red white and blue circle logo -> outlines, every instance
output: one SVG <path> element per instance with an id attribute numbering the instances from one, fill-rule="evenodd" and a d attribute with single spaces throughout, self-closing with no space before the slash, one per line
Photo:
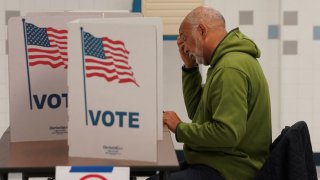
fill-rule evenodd
<path id="1" fill-rule="evenodd" d="M 108 179 L 98 174 L 89 174 L 87 175 L 86 175 L 80 178 L 80 180 L 108 180 Z"/>

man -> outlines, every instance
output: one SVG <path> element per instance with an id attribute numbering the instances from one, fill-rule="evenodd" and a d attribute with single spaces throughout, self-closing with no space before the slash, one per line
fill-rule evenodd
<path id="1" fill-rule="evenodd" d="M 260 51 L 254 42 L 240 32 L 238 28 L 227 33 L 223 16 L 217 11 L 211 8 L 199 7 L 186 16 L 179 29 L 179 37 L 177 41 L 181 57 L 184 63 L 182 71 L 184 100 L 191 123 L 182 122 L 175 112 L 164 112 L 164 122 L 175 135 L 177 142 L 184 142 L 184 153 L 187 164 L 181 171 L 170 173 L 168 179 L 205 179 L 249 180 L 254 178 L 268 156 L 268 150 L 272 140 L 271 135 L 271 117 L 268 85 L 262 70 L 256 58 L 260 58 Z M 202 79 L 199 71 L 198 64 L 209 65 L 205 86 L 201 85 Z"/>

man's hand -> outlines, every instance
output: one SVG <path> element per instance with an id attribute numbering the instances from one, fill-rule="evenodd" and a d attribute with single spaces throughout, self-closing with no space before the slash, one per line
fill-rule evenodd
<path id="1" fill-rule="evenodd" d="M 179 50 L 182 61 L 183 59 L 184 65 L 187 69 L 188 68 L 196 67 L 197 65 L 195 58 L 195 57 L 190 54 L 189 55 L 189 51 L 185 46 L 185 44 L 183 40 L 179 37 L 178 36 L 177 43 Z"/>
<path id="2" fill-rule="evenodd" d="M 164 124 L 166 124 L 170 130 L 170 132 L 171 130 L 174 134 L 177 126 L 181 121 L 180 119 L 174 111 L 165 111 L 163 114 L 163 118 Z"/>

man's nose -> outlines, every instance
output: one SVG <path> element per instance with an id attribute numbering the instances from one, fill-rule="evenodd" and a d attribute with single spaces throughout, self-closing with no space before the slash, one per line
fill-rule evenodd
<path id="1" fill-rule="evenodd" d="M 189 54 L 189 50 L 185 45 L 183 51 L 184 49 L 184 53 Z"/>

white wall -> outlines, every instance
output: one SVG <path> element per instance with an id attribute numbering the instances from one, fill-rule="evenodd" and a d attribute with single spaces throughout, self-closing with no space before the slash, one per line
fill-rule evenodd
<path id="1" fill-rule="evenodd" d="M 320 5 L 320 1 L 314 0 L 308 0 L 303 2 L 298 0 L 281 0 L 281 21 L 282 25 L 281 32 L 281 39 L 282 53 L 280 61 L 281 73 L 280 79 L 281 83 L 281 103 L 280 110 L 281 125 L 283 126 L 292 124 L 297 121 L 304 120 L 308 124 L 312 142 L 313 150 L 319 152 L 320 150 L 320 134 L 319 130 L 320 126 L 320 72 L 320 18 L 315 18 L 320 16 L 320 12 L 318 8 Z M 297 46 L 296 53 L 289 54 L 283 52 L 293 47 L 285 48 L 286 42 L 294 42 Z M 294 22 L 294 18 L 286 16 L 289 13 L 297 14 L 296 22 Z M 315 26 L 317 30 L 316 33 L 314 30 Z"/>
<path id="2" fill-rule="evenodd" d="M 182 75 L 181 68 L 183 64 L 180 58 L 176 41 L 164 41 L 164 97 L 164 108 L 165 110 L 169 110 L 176 111 L 176 112 L 183 121 L 190 122 L 185 108 L 182 89 L 182 78 L 181 80 Z M 182 143 L 177 143 L 175 139 L 175 137 L 172 133 L 172 140 L 174 141 L 174 145 L 176 149 L 182 149 Z"/>

